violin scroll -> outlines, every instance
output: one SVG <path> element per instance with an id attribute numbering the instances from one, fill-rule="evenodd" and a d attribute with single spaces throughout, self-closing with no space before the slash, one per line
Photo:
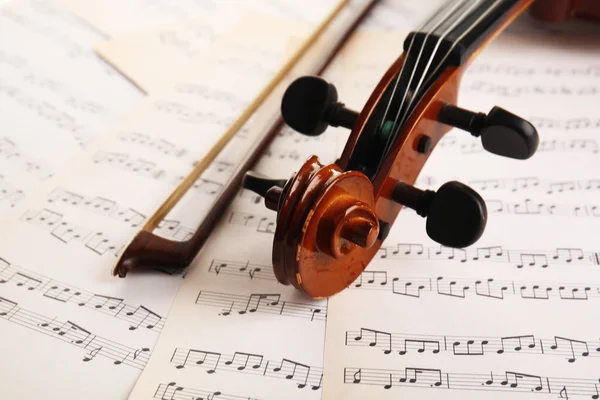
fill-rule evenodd
<path id="1" fill-rule="evenodd" d="M 374 211 L 375 201 L 373 186 L 368 178 L 358 171 L 342 171 L 337 164 L 323 165 L 316 156 L 309 158 L 295 175 L 287 181 L 277 202 L 277 220 L 273 250 L 273 263 L 274 273 L 278 281 L 283 284 L 291 284 L 314 298 L 324 297 L 342 290 L 358 277 L 379 247 L 375 245 L 380 239 L 380 224 Z M 248 172 L 244 181 L 246 189 L 261 188 L 258 192 L 265 193 L 264 188 L 277 181 L 259 178 Z M 256 184 L 256 179 L 263 179 L 263 182 Z"/>

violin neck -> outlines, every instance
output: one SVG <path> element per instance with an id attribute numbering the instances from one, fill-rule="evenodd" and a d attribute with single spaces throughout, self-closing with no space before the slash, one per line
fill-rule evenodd
<path id="1" fill-rule="evenodd" d="M 445 53 L 444 61 L 445 65 L 462 66 L 474 52 L 495 35 L 503 26 L 522 12 L 533 0 L 452 0 L 447 2 L 433 14 L 417 32 L 411 32 L 404 43 L 404 49 L 406 53 L 412 49 L 429 48 L 434 53 Z"/>

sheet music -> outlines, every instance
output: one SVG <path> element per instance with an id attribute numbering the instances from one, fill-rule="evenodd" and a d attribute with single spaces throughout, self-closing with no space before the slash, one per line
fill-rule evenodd
<path id="1" fill-rule="evenodd" d="M 215 42 L 222 35 L 241 21 L 249 21 L 248 14 L 260 15 L 264 19 L 258 19 L 253 29 L 247 31 L 257 35 L 266 29 L 272 32 L 276 31 L 275 26 L 288 35 L 305 36 L 308 29 L 326 16 L 326 12 L 336 4 L 336 0 L 311 0 L 307 2 L 263 1 L 258 3 L 238 2 L 222 2 L 212 10 L 192 19 L 187 19 L 152 30 L 115 38 L 97 46 L 97 52 L 106 60 L 128 77 L 146 92 L 154 92 L 172 84 L 173 79 L 183 73 L 187 75 L 206 60 L 205 49 Z M 266 20 L 270 22 L 268 27 L 260 23 Z"/>
<path id="2" fill-rule="evenodd" d="M 124 246 L 162 201 L 191 169 L 194 163 L 250 102 L 280 66 L 289 49 L 288 37 L 244 36 L 237 31 L 214 46 L 209 59 L 188 82 L 184 76 L 167 92 L 146 98 L 135 111 L 72 161 L 66 169 L 43 183 L 36 197 L 27 199 L 16 205 L 11 214 L 12 222 L 2 228 L 0 244 L 0 322 L 3 334 L 0 349 L 3 359 L 13 359 L 0 367 L 4 391 L 14 398 L 29 398 L 42 392 L 49 396 L 68 398 L 125 398 L 150 357 L 183 276 L 157 271 L 119 279 L 110 276 L 110 270 Z M 199 179 L 181 206 L 167 217 L 156 230 L 159 235 L 178 240 L 187 239 L 223 185 L 264 122 L 257 120 L 244 127 L 206 174 Z M 288 371 L 289 364 L 282 355 L 282 371 Z M 296 380 L 306 373 L 298 364 Z M 257 67 L 266 72 L 260 78 L 256 73 Z M 308 383 L 315 384 L 314 369 Z M 200 82 L 196 74 L 205 77 L 205 82 Z M 280 149 L 273 147 L 273 154 L 280 154 Z"/>
<path id="3" fill-rule="evenodd" d="M 235 19 L 244 14 L 251 13 L 259 13 L 274 17 L 287 18 L 302 22 L 315 22 L 319 19 L 318 2 L 311 0 L 303 2 L 303 6 L 294 1 L 268 0 L 258 0 L 251 3 L 238 0 L 204 1 L 186 0 L 175 3 L 162 0 L 135 0 L 124 3 L 116 0 L 108 0 L 101 3 L 90 0 L 61 0 L 62 6 L 69 10 L 109 37 L 113 38 L 142 33 L 150 33 L 164 26 L 175 27 L 198 17 L 201 22 L 195 29 L 196 33 L 219 28 L 219 23 L 228 24 L 227 18 Z M 219 16 L 217 20 L 209 21 L 203 18 L 207 16 Z M 186 27 L 182 32 L 195 30 L 191 27 Z"/>
<path id="4" fill-rule="evenodd" d="M 527 161 L 515 161 L 485 154 L 479 141 L 465 132 L 452 131 L 435 149 L 416 186 L 435 189 L 448 180 L 459 180 L 472 186 L 487 201 L 488 223 L 482 239 L 467 249 L 446 249 L 426 238 L 424 220 L 409 210 L 403 210 L 378 255 L 351 287 L 329 300 L 325 357 L 324 399 L 470 398 L 533 398 L 598 398 L 600 343 L 594 313 L 599 293 L 597 233 L 598 227 L 598 111 L 592 94 L 600 83 L 596 52 L 599 35 L 516 35 L 504 33 L 484 51 L 467 71 L 459 93 L 459 106 L 485 112 L 496 104 L 536 123 L 540 136 L 540 152 Z M 383 70 L 389 64 L 377 58 L 374 45 L 363 47 L 353 69 L 346 69 L 349 84 L 365 97 L 381 75 L 371 72 L 379 66 Z M 255 217 L 236 215 L 230 222 L 258 229 Z M 385 47 L 384 39 L 378 39 L 379 46 Z"/>
<path id="5" fill-rule="evenodd" d="M 64 12 L 54 7 L 51 2 L 22 0 L 5 4 L 0 10 L 0 106 L 2 110 L 0 124 L 0 212 L 5 212 L 24 198 L 40 183 L 56 172 L 71 158 L 79 152 L 134 105 L 141 97 L 139 92 L 125 79 L 115 72 L 94 54 L 92 47 L 103 38 Z"/>

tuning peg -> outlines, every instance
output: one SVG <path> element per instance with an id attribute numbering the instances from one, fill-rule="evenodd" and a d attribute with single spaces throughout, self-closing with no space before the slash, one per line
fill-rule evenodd
<path id="1" fill-rule="evenodd" d="M 495 154 L 515 159 L 526 159 L 530 157 L 536 152 L 539 142 L 538 134 L 534 126 L 526 120 L 499 107 L 493 107 L 488 114 L 472 112 L 446 103 L 442 108 L 439 115 L 439 122 L 470 132 L 475 137 L 481 136 L 483 147 L 488 151 Z"/>
<path id="2" fill-rule="evenodd" d="M 476 242 L 482 236 L 487 220 L 487 210 L 484 200 L 471 188 L 459 182 L 451 181 L 441 186 L 437 192 L 429 190 L 424 191 L 402 182 L 398 182 L 395 186 L 391 198 L 398 203 L 415 210 L 421 217 L 427 217 L 426 230 L 431 239 L 445 246 L 459 248 L 468 246 Z"/>
<path id="3" fill-rule="evenodd" d="M 274 211 L 278 210 L 279 199 L 280 199 L 283 192 L 283 188 L 288 180 L 269 179 L 250 171 L 243 176 L 242 187 L 256 193 L 265 198 L 265 203 L 266 207 Z"/>
<path id="4" fill-rule="evenodd" d="M 317 136 L 323 133 L 329 125 L 336 127 L 341 126 L 352 130 L 358 116 L 357 112 L 345 108 L 343 103 L 338 102 L 337 90 L 334 86 L 321 78 L 313 76 L 305 76 L 294 80 L 287 89 L 282 99 L 281 110 L 284 121 L 293 129 L 308 136 Z"/>

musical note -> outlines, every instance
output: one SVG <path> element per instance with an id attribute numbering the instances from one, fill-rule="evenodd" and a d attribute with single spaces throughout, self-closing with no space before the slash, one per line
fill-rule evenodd
<path id="1" fill-rule="evenodd" d="M 374 285 L 374 284 L 378 285 L 383 286 L 387 285 L 387 272 L 383 271 L 364 271 L 353 284 L 356 288 L 362 287 L 363 283 L 363 276 L 364 278 L 364 283 L 367 285 Z"/>
<path id="2" fill-rule="evenodd" d="M 561 299 L 574 300 L 588 300 L 588 294 L 592 288 L 588 286 L 584 287 L 576 287 L 568 288 L 561 285 L 559 288 L 559 294 Z M 570 292 L 570 294 L 565 294 L 565 292 Z"/>
<path id="3" fill-rule="evenodd" d="M 165 179 L 167 172 L 159 167 L 157 167 L 155 162 L 139 158 L 133 160 L 130 155 L 121 153 L 97 153 L 93 159 L 96 164 L 114 166 L 120 169 L 146 178 L 150 178 L 154 180 L 160 180 Z"/>
<path id="4" fill-rule="evenodd" d="M 162 138 L 157 138 L 153 137 L 148 134 L 139 132 L 122 132 L 116 137 L 121 141 L 125 143 L 130 143 L 150 148 L 155 150 L 161 154 L 178 158 L 187 157 L 191 160 L 196 160 L 200 158 L 199 155 L 189 153 L 189 151 L 185 148 Z"/>
<path id="5" fill-rule="evenodd" d="M 48 287 L 43 294 L 43 296 L 60 302 L 66 303 L 70 301 L 74 297 L 79 297 L 82 293 L 76 290 L 72 290 L 70 287 L 64 286 L 53 281 L 48 281 L 44 288 Z"/>
<path id="6" fill-rule="evenodd" d="M 571 357 L 568 358 L 568 362 L 571 363 L 575 362 L 576 359 L 574 346 L 580 347 L 580 354 L 584 357 L 586 357 L 590 355 L 588 344 L 584 341 L 565 338 L 564 337 L 554 336 L 554 344 L 550 348 L 554 350 L 558 349 L 560 343 L 568 342 L 571 352 Z M 582 351 L 581 349 L 586 349 Z"/>
<path id="7" fill-rule="evenodd" d="M 142 326 L 148 329 L 152 329 L 156 326 L 158 322 L 162 320 L 162 317 L 147 308 L 143 306 L 139 306 L 136 310 L 132 311 L 125 311 L 125 315 L 132 317 L 133 320 L 137 320 L 137 324 L 133 325 L 133 323 L 129 328 L 129 330 L 135 330 Z M 122 308 L 119 312 L 124 311 Z"/>
<path id="8" fill-rule="evenodd" d="M 236 357 L 238 360 L 238 364 L 237 369 L 240 371 L 244 370 L 248 365 L 250 361 L 251 368 L 256 369 L 260 368 L 263 360 L 263 356 L 261 355 L 252 354 L 239 352 L 235 352 L 232 359 L 230 361 L 226 361 L 224 365 L 234 365 L 236 362 Z M 240 358 L 243 361 L 239 361 Z"/>
<path id="9" fill-rule="evenodd" d="M 231 214 L 228 219 L 228 223 L 233 224 L 246 226 L 255 228 L 257 232 L 266 233 L 271 233 L 271 234 L 275 232 L 275 218 L 266 216 L 257 215 L 234 211 Z M 249 193 L 250 197 L 254 199 L 256 195 L 252 194 L 252 192 L 247 191 L 243 191 L 240 193 Z"/>
<path id="10" fill-rule="evenodd" d="M 261 301 L 264 306 L 275 306 L 279 305 L 281 294 L 251 294 L 249 297 L 245 307 L 243 310 L 238 311 L 239 314 L 244 314 L 247 312 L 251 313 L 256 312 L 261 305 Z"/>
<path id="11" fill-rule="evenodd" d="M 86 248 L 99 255 L 111 254 L 115 257 L 123 246 L 121 242 L 109 237 L 102 232 L 95 232 L 64 220 L 63 215 L 44 208 L 42 211 L 28 211 L 20 218 L 23 220 L 41 228 L 49 232 L 51 236 L 66 244 L 75 241 L 82 243 Z"/>
<path id="12" fill-rule="evenodd" d="M 123 299 L 109 296 L 95 294 L 87 301 L 86 305 L 92 306 L 96 309 L 100 309 L 115 310 L 119 308 L 120 310 L 124 308 Z M 136 312 L 128 312 L 127 315 L 132 316 L 136 314 Z M 82 303 L 79 303 L 80 306 Z M 118 315 L 118 311 L 116 314 Z"/>
<path id="13" fill-rule="evenodd" d="M 216 372 L 219 362 L 221 358 L 221 353 L 209 352 L 199 350 L 195 350 L 191 349 L 193 350 L 188 350 L 182 363 L 177 363 L 176 368 L 181 369 L 186 367 L 188 363 L 197 365 L 201 365 L 207 368 L 207 373 L 211 374 Z M 171 360 L 172 363 L 175 358 L 175 354 L 177 354 L 177 349 Z"/>
<path id="14" fill-rule="evenodd" d="M 47 166 L 26 154 L 10 137 L 2 136 L 0 139 L 0 157 L 10 162 L 28 175 L 32 176 L 37 180 L 42 181 L 48 179 L 52 174 L 52 170 Z M 6 192 L 3 194 L 7 195 L 10 187 L 5 182 Z M 0 81 L 0 93 L 5 89 L 6 89 Z M 5 181 L 6 177 L 3 175 L 1 180 Z M 16 89 L 10 88 L 11 91 Z"/>
<path id="15" fill-rule="evenodd" d="M 554 254 L 553 259 L 558 260 L 562 260 L 567 263 L 571 263 L 574 259 L 577 260 L 584 260 L 584 254 L 582 249 L 567 248 L 557 248 L 555 256 Z"/>
<path id="16" fill-rule="evenodd" d="M 505 351 L 505 342 L 509 343 L 507 346 L 514 348 L 514 351 L 521 351 L 523 348 L 523 340 L 525 340 L 528 348 L 532 349 L 536 347 L 534 335 L 525 335 L 523 336 L 504 337 L 500 339 L 501 345 L 501 349 L 497 350 L 497 354 L 503 354 Z"/>
<path id="17" fill-rule="evenodd" d="M 132 357 L 133 360 L 136 360 L 138 356 L 142 353 L 148 352 L 151 350 L 148 348 L 141 348 L 136 350 L 135 351 L 135 352 L 127 354 L 122 360 L 116 360 L 112 363 L 115 365 L 120 365 L 124 363 L 128 358 Z"/>
<path id="18" fill-rule="evenodd" d="M 384 354 L 390 354 L 392 350 L 392 337 L 390 333 L 364 328 L 361 328 L 359 335 L 354 338 L 355 341 L 361 341 L 365 336 L 365 332 L 368 336 L 373 338 L 367 341 L 370 347 L 375 347 L 378 345 L 378 337 L 383 335 L 384 339 L 385 345 L 387 345 L 383 351 Z"/>
<path id="19" fill-rule="evenodd" d="M 159 224 L 155 230 L 154 233 L 162 237 L 169 238 L 176 241 L 185 241 L 191 238 L 193 234 L 193 230 L 187 227 L 182 225 L 181 221 L 171 220 L 162 220 Z"/>
<path id="20" fill-rule="evenodd" d="M 540 266 L 543 268 L 548 268 L 548 257 L 544 254 L 525 253 L 521 253 L 519 257 L 521 262 L 517 264 L 517 268 L 523 268 L 524 265 L 533 266 Z"/>
<path id="21" fill-rule="evenodd" d="M 500 299 L 504 299 L 504 293 L 510 288 L 507 286 L 502 286 L 492 285 L 494 278 L 488 278 L 485 282 L 486 286 L 484 290 L 480 289 L 483 283 L 481 280 L 475 280 L 475 290 L 477 295 L 487 297 Z M 497 293 L 493 293 L 496 289 Z"/>
<path id="22" fill-rule="evenodd" d="M 0 316 L 7 316 L 16 308 L 18 304 L 17 303 L 2 297 L 0 297 Z"/>
<path id="23" fill-rule="evenodd" d="M 473 350 L 472 347 L 477 341 L 472 339 L 465 342 L 457 341 L 452 342 L 452 350 L 454 355 L 484 355 L 485 353 L 484 346 L 489 344 L 489 340 L 477 340 L 479 348 L 477 350 Z M 464 345 L 466 344 L 466 350 Z M 463 348 L 461 349 L 461 345 Z"/>
<path id="24" fill-rule="evenodd" d="M 550 293 L 553 289 L 550 285 L 544 288 L 539 285 L 526 286 L 524 285 L 520 287 L 520 294 L 522 298 L 527 299 L 542 299 L 546 300 L 550 298 Z"/>
<path id="25" fill-rule="evenodd" d="M 466 292 L 470 289 L 469 286 L 458 287 L 458 293 L 453 291 L 456 286 L 457 282 L 455 281 L 444 282 L 444 278 L 439 276 L 436 280 L 436 288 L 438 294 L 447 296 L 465 298 Z M 439 283 L 443 283 L 446 287 L 444 287 Z"/>
<path id="26" fill-rule="evenodd" d="M 24 198 L 24 194 L 23 190 L 18 188 L 11 184 L 5 179 L 3 175 L 0 175 L 0 201 L 7 203 L 9 207 L 13 207 Z M 0 145 L 0 153 L 1 151 L 1 143 Z"/>
<path id="27" fill-rule="evenodd" d="M 94 359 L 103 348 L 104 347 L 96 347 L 98 348 L 94 348 L 87 353 L 84 357 L 83 360 L 84 362 L 88 362 Z"/>
<path id="28" fill-rule="evenodd" d="M 407 354 L 407 349 L 409 348 L 409 344 L 417 344 L 416 348 L 418 353 L 424 353 L 427 347 L 432 347 L 431 353 L 436 354 L 440 352 L 440 345 L 439 341 L 431 340 L 406 339 L 404 340 L 404 348 L 398 351 L 399 355 L 403 355 Z"/>
<path id="29" fill-rule="evenodd" d="M 534 188 L 538 187 L 540 183 L 539 179 L 536 177 L 526 177 L 524 178 L 515 178 L 514 183 L 512 190 L 514 192 L 525 189 Z"/>
<path id="30" fill-rule="evenodd" d="M 299 375 L 300 375 L 299 379 L 301 383 L 298 383 L 298 388 L 302 389 L 306 387 L 310 373 L 311 368 L 310 366 L 293 361 L 284 358 L 281 363 L 279 367 L 273 368 L 273 372 L 278 372 L 285 371 L 287 366 L 287 369 L 292 369 L 291 373 L 287 373 L 284 378 L 292 381 L 295 377 L 298 369 L 300 371 Z M 304 373 L 304 379 L 302 379 L 303 371 Z"/>
<path id="31" fill-rule="evenodd" d="M 506 379 L 499 384 L 504 385 L 510 385 L 511 388 L 517 388 L 519 385 L 519 379 L 528 383 L 525 385 L 521 385 L 527 387 L 531 387 L 531 391 L 541 391 L 543 388 L 542 379 L 540 376 L 510 372 L 507 371 L 505 374 Z"/>
<path id="32" fill-rule="evenodd" d="M 425 382 L 430 383 L 430 386 L 441 386 L 442 382 L 441 370 L 437 369 L 432 369 L 410 368 L 405 368 L 404 376 L 399 378 L 399 383 L 418 383 Z M 432 382 L 432 377 L 434 378 Z"/>

